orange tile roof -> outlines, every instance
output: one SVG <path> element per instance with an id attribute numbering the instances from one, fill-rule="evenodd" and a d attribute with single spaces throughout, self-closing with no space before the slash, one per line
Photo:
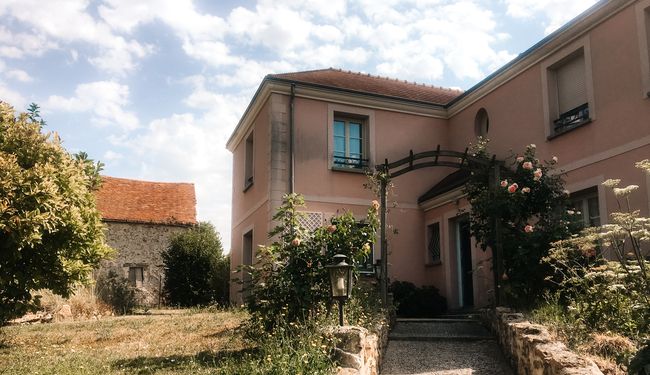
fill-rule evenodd
<path id="1" fill-rule="evenodd" d="M 103 183 L 96 195 L 98 208 L 104 220 L 109 221 L 182 225 L 196 224 L 196 202 L 194 184 L 190 183 L 172 183 L 152 182 L 102 176 Z"/>
<path id="2" fill-rule="evenodd" d="M 353 72 L 331 68 L 327 69 L 267 75 L 267 79 L 275 79 L 312 84 L 353 91 L 371 94 L 434 104 L 443 105 L 460 95 L 463 91 L 420 84 L 362 73 Z"/>

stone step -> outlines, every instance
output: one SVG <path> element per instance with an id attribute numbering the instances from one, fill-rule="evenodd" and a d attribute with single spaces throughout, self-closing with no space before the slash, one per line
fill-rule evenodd
<path id="1" fill-rule="evenodd" d="M 495 342 L 496 338 L 492 336 L 475 335 L 477 336 L 467 335 L 458 335 L 454 336 L 438 335 L 392 335 L 392 334 L 388 336 L 390 341 L 419 341 L 424 342 L 447 341 L 484 341 L 486 340 Z"/>
<path id="2" fill-rule="evenodd" d="M 412 323 L 440 323 L 438 322 L 445 323 L 462 323 L 467 322 L 480 323 L 480 320 L 476 319 L 468 318 L 455 318 L 440 317 L 436 318 L 397 318 L 395 322 Z"/>

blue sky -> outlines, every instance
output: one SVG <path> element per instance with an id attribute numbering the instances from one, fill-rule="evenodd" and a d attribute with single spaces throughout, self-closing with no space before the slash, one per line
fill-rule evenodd
<path id="1" fill-rule="evenodd" d="M 593 0 L 256 0 L 241 1 L 205 0 L 4 0 L 0 2 L 0 99 L 23 111 L 31 101 L 40 105 L 49 131 L 59 132 L 69 152 L 86 151 L 93 159 L 105 162 L 105 175 L 156 181 L 193 182 L 196 186 L 198 219 L 212 222 L 221 234 L 227 251 L 230 245 L 231 154 L 225 149 L 226 141 L 265 74 L 333 67 L 447 87 L 467 89 L 597 1 Z"/>

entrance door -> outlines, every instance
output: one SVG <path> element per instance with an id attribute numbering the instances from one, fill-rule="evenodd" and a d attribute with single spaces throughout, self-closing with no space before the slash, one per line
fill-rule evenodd
<path id="1" fill-rule="evenodd" d="M 253 232 L 252 230 L 243 235 L 242 264 L 248 266 L 252 265 L 253 259 Z M 242 298 L 245 300 L 250 294 L 251 281 L 251 277 L 250 272 L 244 271 L 242 276 L 243 278 L 243 283 Z"/>
<path id="2" fill-rule="evenodd" d="M 456 236 L 457 242 L 458 276 L 459 300 L 460 307 L 470 307 L 474 305 L 473 284 L 472 259 L 471 254 L 471 244 L 470 225 L 467 217 L 462 217 L 456 222 L 457 231 Z"/>

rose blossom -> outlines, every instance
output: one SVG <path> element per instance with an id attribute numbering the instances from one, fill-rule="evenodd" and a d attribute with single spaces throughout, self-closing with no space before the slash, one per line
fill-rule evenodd
<path id="1" fill-rule="evenodd" d="M 525 226 L 524 230 L 526 233 L 530 233 L 533 232 L 534 229 L 532 225 L 531 226 L 530 224 Z"/>
<path id="2" fill-rule="evenodd" d="M 500 186 L 502 187 L 506 187 L 508 185 L 508 181 L 507 180 L 503 180 L 502 182 L 501 180 Z"/>
<path id="3" fill-rule="evenodd" d="M 521 189 L 522 193 L 528 193 L 530 192 L 530 188 L 529 187 L 525 187 Z"/>
<path id="4" fill-rule="evenodd" d="M 542 175 L 542 170 L 539 168 L 537 168 L 534 172 L 534 180 L 538 180 L 541 179 Z"/>
<path id="5" fill-rule="evenodd" d="M 556 163 L 557 163 L 559 159 L 558 158 L 557 156 L 553 156 L 552 159 L 553 162 Z"/>
<path id="6" fill-rule="evenodd" d="M 518 184 L 516 183 L 514 183 L 508 187 L 508 192 L 513 193 L 518 189 Z"/>
<path id="7" fill-rule="evenodd" d="M 330 233 L 331 233 L 335 232 L 337 228 L 336 225 L 330 225 L 327 227 L 327 231 Z"/>
<path id="8" fill-rule="evenodd" d="M 301 242 L 300 238 L 297 237 L 295 238 L 291 241 L 291 245 L 295 247 L 300 246 Z"/>
<path id="9" fill-rule="evenodd" d="M 521 163 L 524 159 L 524 157 L 522 156 L 518 156 L 516 159 L 517 162 Z"/>
<path id="10" fill-rule="evenodd" d="M 527 170 L 532 170 L 533 168 L 532 162 L 528 161 L 522 164 L 522 168 L 523 168 Z"/>
<path id="11" fill-rule="evenodd" d="M 380 205 L 378 201 L 377 200 L 373 200 L 372 203 L 372 207 L 376 210 L 378 210 L 380 207 Z"/>

